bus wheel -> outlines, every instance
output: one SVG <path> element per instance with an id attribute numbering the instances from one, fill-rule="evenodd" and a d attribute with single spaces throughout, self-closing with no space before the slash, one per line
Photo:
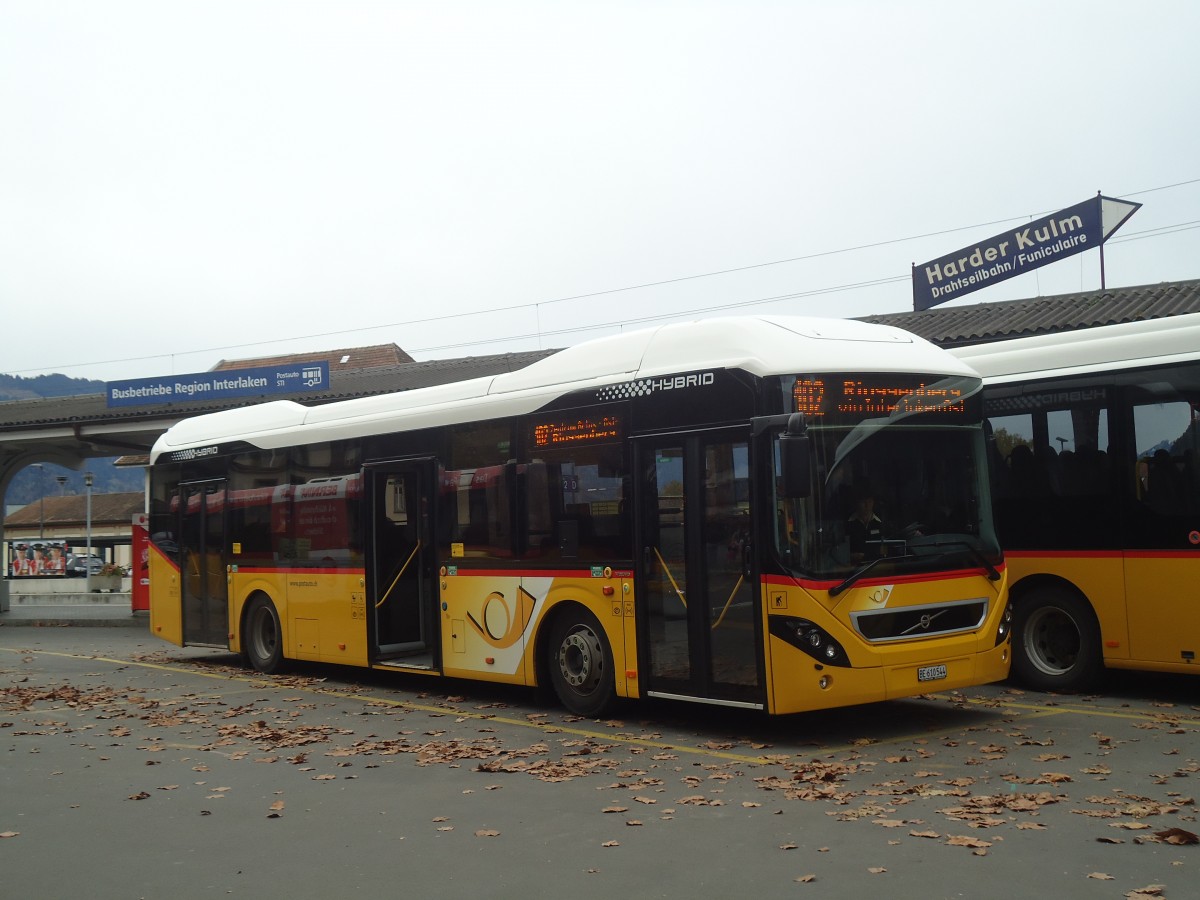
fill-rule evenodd
<path id="1" fill-rule="evenodd" d="M 1070 692 L 1083 690 L 1096 681 L 1102 668 L 1099 626 L 1089 604 L 1081 598 L 1064 590 L 1051 588 L 1035 591 L 1016 605 L 1014 620 L 1014 643 L 1013 672 L 1017 679 L 1029 687 L 1039 690 Z"/>
<path id="2" fill-rule="evenodd" d="M 282 631 L 278 614 L 272 602 L 267 598 L 260 596 L 252 599 L 249 604 L 244 619 L 245 623 L 242 636 L 243 656 L 255 670 L 270 674 L 279 671 L 283 663 L 282 640 Z"/>
<path id="3" fill-rule="evenodd" d="M 587 611 L 579 607 L 559 616 L 553 626 L 548 647 L 548 663 L 552 682 L 556 693 L 563 705 L 572 713 L 583 716 L 599 715 L 611 702 L 615 694 L 612 654 L 598 621 Z"/>

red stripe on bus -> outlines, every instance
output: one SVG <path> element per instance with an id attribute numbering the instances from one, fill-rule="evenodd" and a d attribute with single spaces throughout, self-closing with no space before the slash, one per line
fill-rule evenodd
<path id="1" fill-rule="evenodd" d="M 1194 550 L 1110 550 L 1096 551 L 1074 550 L 1052 551 L 1005 551 L 1005 557 L 1015 559 L 1119 559 L 1124 558 L 1147 559 L 1191 559 L 1200 557 L 1200 547 Z"/>
<path id="2" fill-rule="evenodd" d="M 1124 553 L 1119 550 L 1091 551 L 1087 550 L 1043 551 L 1032 551 L 1004 550 L 1005 557 L 1012 559 L 1059 558 L 1075 558 L 1082 559 L 1097 558 L 1120 558 Z"/>
<path id="3" fill-rule="evenodd" d="M 571 578 L 588 579 L 594 578 L 591 569 L 565 570 L 541 569 L 467 569 L 459 568 L 453 577 L 486 577 L 491 578 L 522 577 Z M 276 575 L 305 574 L 330 574 L 365 575 L 364 568 L 302 567 L 277 567 L 237 566 L 237 574 Z M 632 571 L 615 571 L 611 574 L 614 579 L 632 577 Z"/>
<path id="4" fill-rule="evenodd" d="M 925 583 L 933 581 L 956 579 L 966 577 L 974 577 L 984 574 L 984 569 L 965 569 L 934 573 L 917 574 L 894 577 L 864 578 L 854 583 L 856 587 L 918 583 Z M 775 586 L 788 586 L 795 585 L 812 590 L 827 590 L 841 583 L 841 579 L 831 580 L 813 580 L 781 575 L 763 576 L 763 584 Z M 1005 567 L 1001 565 L 998 570 L 1003 571 Z"/>

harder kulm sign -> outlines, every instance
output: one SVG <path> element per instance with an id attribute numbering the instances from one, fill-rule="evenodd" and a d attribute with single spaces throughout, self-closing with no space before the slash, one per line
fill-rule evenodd
<path id="1" fill-rule="evenodd" d="M 924 310 L 1000 281 L 1026 273 L 1090 249 L 1098 249 L 1141 205 L 1098 195 L 1088 200 L 937 259 L 912 267 L 914 310 Z"/>
<path id="2" fill-rule="evenodd" d="M 321 361 L 285 366 L 270 366 L 113 382 L 106 383 L 107 407 L 159 404 L 183 401 L 190 402 L 244 396 L 256 396 L 326 389 L 330 386 L 328 361 Z"/>

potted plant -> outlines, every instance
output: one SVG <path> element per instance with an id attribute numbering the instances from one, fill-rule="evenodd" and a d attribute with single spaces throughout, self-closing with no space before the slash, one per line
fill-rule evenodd
<path id="1" fill-rule="evenodd" d="M 90 577 L 90 589 L 94 592 L 105 591 L 119 591 L 121 587 L 121 581 L 125 574 L 125 568 L 114 563 L 105 563 L 98 572 Z"/>

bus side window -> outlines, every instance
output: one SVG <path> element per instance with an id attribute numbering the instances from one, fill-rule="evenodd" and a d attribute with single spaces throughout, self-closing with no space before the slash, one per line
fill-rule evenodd
<path id="1" fill-rule="evenodd" d="M 597 561 L 631 558 L 632 552 L 625 500 L 626 477 L 623 469 L 624 451 L 620 444 L 593 444 L 543 450 L 525 469 L 522 507 L 524 511 L 524 556 L 533 560 L 580 559 Z"/>
<path id="2" fill-rule="evenodd" d="M 1191 404 L 1184 401 L 1134 406 L 1135 440 L 1139 463 L 1137 489 L 1139 499 L 1155 514 L 1167 516 L 1184 514 L 1197 508 L 1197 477 L 1194 446 L 1195 432 L 1200 423 Z"/>

